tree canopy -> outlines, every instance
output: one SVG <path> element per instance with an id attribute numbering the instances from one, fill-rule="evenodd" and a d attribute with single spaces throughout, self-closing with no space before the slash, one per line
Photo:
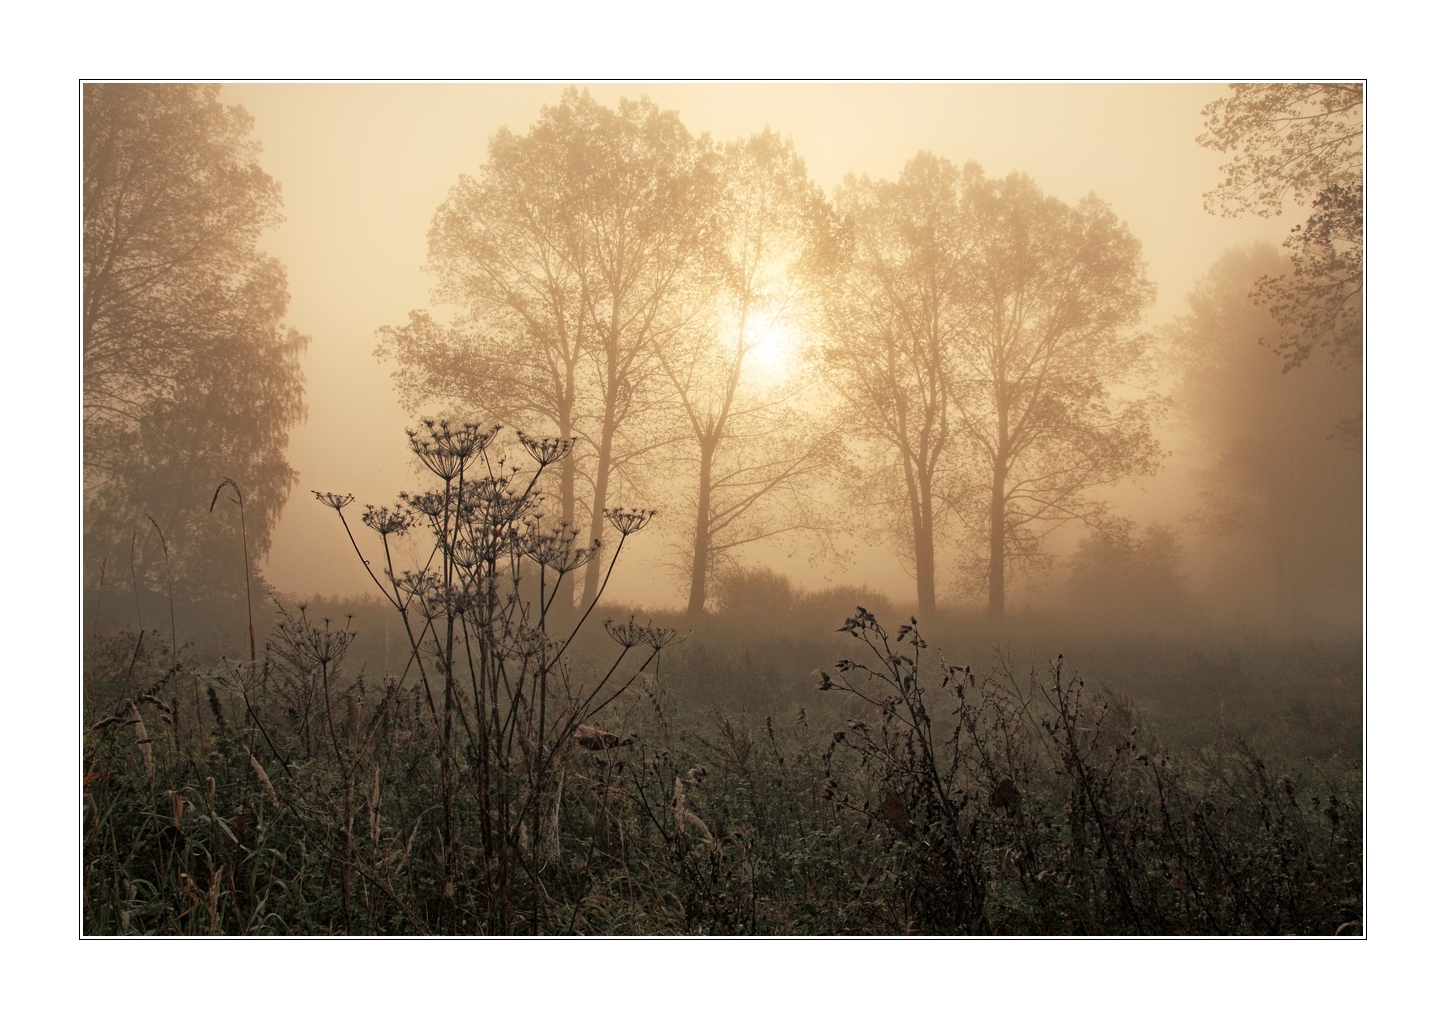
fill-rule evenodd
<path id="1" fill-rule="evenodd" d="M 252 549 L 261 556 L 296 475 L 285 458 L 289 431 L 306 413 L 300 359 L 307 340 L 282 324 L 288 301 L 285 269 L 256 248 L 261 231 L 280 222 L 280 188 L 260 167 L 246 111 L 219 103 L 219 86 L 91 84 L 83 92 L 83 252 L 82 331 L 87 558 L 95 562 L 119 549 L 139 527 L 142 558 L 160 570 L 149 516 L 164 535 L 189 590 L 233 586 L 240 545 L 233 516 L 206 512 L 220 479 L 233 477 L 246 494 Z"/>
<path id="2" fill-rule="evenodd" d="M 1152 427 L 1164 407 L 1149 391 L 1151 368 L 1148 339 L 1136 328 L 1142 311 L 1154 300 L 1154 286 L 1146 277 L 1139 243 L 1103 201 L 1091 195 L 1072 206 L 1046 195 L 1026 176 L 1013 174 L 1001 180 L 975 179 L 967 193 L 967 216 L 975 242 L 965 284 L 969 300 L 954 398 L 981 483 L 975 488 L 971 521 L 988 522 L 985 567 L 990 612 L 1003 613 L 1007 570 L 1040 562 L 1042 535 L 1071 520 L 1099 523 L 1107 507 L 1090 493 L 1121 480 L 1153 474 L 1162 455 Z"/>
<path id="3" fill-rule="evenodd" d="M 801 363 L 790 364 L 782 377 L 774 377 L 786 338 L 807 328 L 800 317 L 804 253 L 824 214 L 825 200 L 790 143 L 769 131 L 722 147 L 714 209 L 718 230 L 703 291 L 714 295 L 669 346 L 658 348 L 658 363 L 674 389 L 682 438 L 672 446 L 672 458 L 692 476 L 691 527 L 680 550 L 688 582 L 688 615 L 700 616 L 719 566 L 733 564 L 739 550 L 758 541 L 804 530 L 817 537 L 826 534 L 825 517 L 809 489 L 837 457 L 830 433 L 797 399 L 810 382 Z"/>
<path id="4" fill-rule="evenodd" d="M 1323 347 L 1338 364 L 1358 363 L 1363 355 L 1364 221 L 1364 87 L 1361 83 L 1232 84 L 1232 94 L 1205 107 L 1207 131 L 1198 139 L 1203 146 L 1234 155 L 1222 168 L 1224 181 L 1205 196 L 1206 208 L 1223 215 L 1280 216 L 1287 198 L 1311 205 L 1307 221 L 1294 227 L 1285 243 L 1291 268 L 1257 280 L 1255 294 L 1281 328 L 1271 341 L 1289 369 L 1303 364 L 1317 348 Z"/>
<path id="5" fill-rule="evenodd" d="M 827 339 L 819 351 L 825 370 L 846 402 L 856 435 L 876 448 L 876 462 L 886 470 L 878 485 L 905 524 L 922 612 L 934 608 L 938 531 L 946 516 L 956 521 L 974 575 L 984 579 L 992 612 L 1003 612 L 1007 566 L 1024 567 L 1041 559 L 1041 536 L 1068 520 L 1101 518 L 1104 505 L 1088 496 L 1095 487 L 1152 472 L 1161 452 L 1150 430 L 1160 404 L 1148 396 L 1125 400 L 1116 391 L 1120 384 L 1148 381 L 1146 339 L 1133 329 L 1154 291 L 1144 274 L 1138 243 L 1102 202 L 1090 196 L 1073 207 L 1044 194 L 1022 174 L 989 181 L 975 163 L 961 168 L 923 153 L 906 166 L 897 183 L 850 179 L 837 195 L 849 249 L 824 301 Z"/>
<path id="6" fill-rule="evenodd" d="M 834 198 L 842 229 L 838 260 L 818 299 L 822 340 L 817 349 L 822 370 L 847 406 L 846 427 L 867 451 L 871 467 L 864 472 L 862 489 L 893 524 L 893 534 L 914 575 L 920 612 L 931 615 L 936 608 L 938 535 L 949 505 L 961 502 L 975 479 L 961 468 L 957 411 L 950 397 L 959 387 L 964 323 L 968 317 L 967 268 L 975 242 L 963 211 L 964 190 L 983 174 L 974 163 L 962 169 L 936 157 L 922 154 L 909 162 L 896 182 L 849 177 Z"/>
<path id="7" fill-rule="evenodd" d="M 437 296 L 464 309 L 449 329 L 420 312 L 402 329 L 384 329 L 378 353 L 397 360 L 396 379 L 403 392 L 450 400 L 521 427 L 538 427 L 580 440 L 580 450 L 561 465 L 558 496 L 561 516 L 598 541 L 604 535 L 605 511 L 628 464 L 649 446 L 646 430 L 628 428 L 647 416 L 658 396 L 655 344 L 687 317 L 682 303 L 705 248 L 714 160 L 673 113 L 664 113 L 648 101 L 624 101 L 613 111 L 574 88 L 522 137 L 504 129 L 491 141 L 488 160 L 476 176 L 462 178 L 436 213 L 429 236 L 429 268 L 438 281 Z M 594 561 L 585 573 L 583 598 L 598 590 L 599 566 Z"/>
<path id="8" fill-rule="evenodd" d="M 789 298 L 788 268 L 820 202 L 795 153 L 774 134 L 726 147 L 690 135 L 677 116 L 641 99 L 606 109 L 583 92 L 569 90 L 557 106 L 547 107 L 525 135 L 499 131 L 478 174 L 461 178 L 435 216 L 429 236 L 429 262 L 437 298 L 462 310 L 449 325 L 416 310 L 406 326 L 382 328 L 377 355 L 395 360 L 396 385 L 411 407 L 439 401 L 522 428 L 578 438 L 574 454 L 559 466 L 556 495 L 560 515 L 593 540 L 603 539 L 608 503 L 663 495 L 646 477 L 666 463 L 694 474 L 694 506 L 681 552 L 694 613 L 701 611 L 712 563 L 741 545 L 794 528 L 788 505 L 813 453 L 801 458 L 786 437 L 800 417 L 796 409 L 760 395 L 744 374 L 761 326 L 786 310 Z M 584 572 L 583 602 L 598 591 L 600 563 L 595 559 Z"/>

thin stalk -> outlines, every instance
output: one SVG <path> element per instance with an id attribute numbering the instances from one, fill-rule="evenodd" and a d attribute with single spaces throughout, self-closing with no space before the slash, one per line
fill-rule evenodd
<path id="1" fill-rule="evenodd" d="M 222 489 L 229 485 L 235 493 L 235 500 L 240 511 L 240 518 L 246 598 L 252 679 L 254 680 L 256 669 L 256 646 L 250 582 L 251 567 L 244 515 L 244 501 L 239 487 L 235 481 L 229 478 L 224 478 L 216 489 L 208 513 L 214 511 L 214 507 Z"/>
<path id="2" fill-rule="evenodd" d="M 161 543 L 167 581 L 173 656 L 178 658 L 178 646 L 176 632 L 172 578 L 167 545 L 164 534 L 158 523 L 148 512 L 145 515 L 155 528 Z"/>

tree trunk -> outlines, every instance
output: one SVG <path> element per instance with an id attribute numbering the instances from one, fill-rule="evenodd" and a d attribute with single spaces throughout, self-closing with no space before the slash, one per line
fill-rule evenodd
<path id="1" fill-rule="evenodd" d="M 590 529 L 588 539 L 590 543 L 600 540 L 607 506 L 607 493 L 611 470 L 611 449 L 616 428 L 614 421 L 615 407 L 615 395 L 610 392 L 607 397 L 600 437 Z M 594 556 L 586 566 L 580 608 L 585 609 L 597 595 L 600 577 L 601 556 Z"/>
<path id="2" fill-rule="evenodd" d="M 559 497 L 561 518 L 564 522 L 577 527 L 576 474 L 576 449 L 560 461 L 560 486 Z M 560 578 L 556 604 L 562 608 L 564 616 L 571 616 L 575 609 L 575 573 L 567 573 Z M 572 439 L 572 399 L 570 393 L 563 403 L 559 416 L 560 438 Z M 569 379 L 569 391 L 572 384 Z"/>
<path id="3" fill-rule="evenodd" d="M 711 469 L 715 448 L 713 442 L 705 440 L 700 446 L 700 470 L 697 497 L 697 503 L 687 618 L 694 623 L 703 617 L 707 590 L 706 584 L 709 565 L 711 501 Z"/>
<path id="4" fill-rule="evenodd" d="M 1005 500 L 1004 494 L 1005 470 L 1002 456 L 999 456 L 994 466 L 990 508 L 988 600 L 988 611 L 991 616 L 999 617 L 1003 616 L 1005 601 Z"/>
<path id="5" fill-rule="evenodd" d="M 994 457 L 990 508 L 988 600 L 988 615 L 998 618 L 1003 616 L 1005 605 L 1005 536 L 1006 520 L 1005 487 L 1011 450 L 1009 417 L 1011 398 L 1015 387 L 1010 382 L 1000 381 L 995 388 L 996 446 Z"/>
<path id="6" fill-rule="evenodd" d="M 918 504 L 916 512 L 915 543 L 915 566 L 919 615 L 927 619 L 936 616 L 936 599 L 935 558 L 931 488 L 929 477 L 921 475 L 918 481 Z"/>

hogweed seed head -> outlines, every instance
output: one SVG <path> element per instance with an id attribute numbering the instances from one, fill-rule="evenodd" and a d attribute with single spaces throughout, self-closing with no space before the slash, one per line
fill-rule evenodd
<path id="1" fill-rule="evenodd" d="M 405 533 L 412 525 L 414 521 L 411 513 L 399 504 L 393 507 L 378 507 L 367 504 L 366 509 L 362 516 L 362 523 L 382 535 Z"/>
<path id="2" fill-rule="evenodd" d="M 475 422 L 467 422 L 455 427 L 446 419 L 437 420 L 423 418 L 422 429 L 408 429 L 407 434 L 414 455 L 433 473 L 444 480 L 450 481 L 460 476 L 469 464 L 482 454 L 501 426 L 494 426 L 485 429 Z"/>
<path id="3" fill-rule="evenodd" d="M 610 638 L 626 649 L 645 643 L 646 627 L 636 624 L 635 617 L 630 617 L 627 623 L 623 624 L 616 623 L 611 619 L 605 620 L 602 625 Z"/>
<path id="4" fill-rule="evenodd" d="M 649 626 L 648 638 L 645 642 L 656 651 L 660 651 L 664 648 L 685 639 L 687 634 L 680 637 L 677 630 L 670 628 Z"/>
<path id="5" fill-rule="evenodd" d="M 400 498 L 413 510 L 433 520 L 440 518 L 446 508 L 446 503 L 441 492 L 432 491 L 419 494 L 400 493 Z"/>
<path id="6" fill-rule="evenodd" d="M 604 514 L 610 524 L 624 536 L 637 532 L 647 525 L 656 514 L 656 510 L 644 509 L 635 507 L 625 508 L 620 506 L 605 510 Z"/>
<path id="7" fill-rule="evenodd" d="M 637 646 L 647 646 L 659 651 L 686 638 L 687 634 L 680 637 L 675 629 L 637 623 L 633 615 L 626 623 L 616 623 L 609 618 L 603 624 L 605 630 L 612 639 L 626 649 Z"/>
<path id="8" fill-rule="evenodd" d="M 519 430 L 517 434 L 519 440 L 529 454 L 540 466 L 545 467 L 559 461 L 569 455 L 577 439 L 557 437 L 541 438 L 531 437 Z"/>
<path id="9" fill-rule="evenodd" d="M 541 515 L 537 514 L 527 529 L 522 544 L 523 553 L 541 565 L 552 569 L 559 574 L 572 572 L 586 564 L 601 548 L 601 541 L 595 541 L 581 547 L 575 547 L 574 543 L 580 532 L 566 523 L 557 524 L 545 532 L 541 527 Z"/>

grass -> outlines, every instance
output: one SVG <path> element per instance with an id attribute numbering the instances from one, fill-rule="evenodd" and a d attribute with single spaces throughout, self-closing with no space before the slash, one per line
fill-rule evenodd
<path id="1" fill-rule="evenodd" d="M 157 636 L 116 635 L 90 658 L 83 798 L 86 933 L 443 933 L 645 934 L 1054 933 L 1334 934 L 1362 932 L 1360 772 L 1348 755 L 1315 761 L 1296 755 L 1289 742 L 1261 745 L 1219 726 L 1173 753 L 1138 708 L 1056 663 L 1023 675 L 1004 662 L 980 674 L 930 667 L 930 649 L 899 644 L 866 617 L 854 617 L 883 656 L 870 671 L 829 669 L 831 690 L 808 690 L 791 711 L 723 710 L 686 689 L 722 685 L 749 670 L 750 651 L 707 671 L 707 652 L 674 658 L 561 742 L 541 810 L 518 811 L 528 796 L 522 781 L 510 814 L 525 814 L 509 849 L 523 872 L 501 882 L 498 848 L 486 845 L 503 809 L 454 811 L 456 859 L 446 868 L 439 744 L 420 683 L 372 682 L 352 671 L 326 693 L 284 660 L 285 642 L 274 635 L 262 666 L 264 688 L 245 691 L 248 662 L 205 670 L 177 662 Z M 754 678 L 769 680 L 769 662 L 753 660 Z"/>

